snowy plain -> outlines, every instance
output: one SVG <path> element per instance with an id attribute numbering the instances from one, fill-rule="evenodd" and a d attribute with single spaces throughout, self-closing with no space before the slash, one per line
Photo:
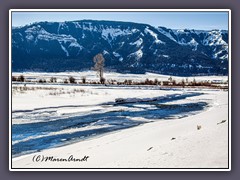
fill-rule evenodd
<path id="1" fill-rule="evenodd" d="M 84 76 L 88 80 L 99 80 L 95 73 L 91 71 L 86 72 L 40 73 L 25 72 L 24 77 L 31 79 L 44 78 L 48 80 L 52 77 L 56 77 L 59 83 L 52 84 L 26 83 L 25 87 L 23 83 L 12 83 L 12 152 L 13 158 L 12 162 L 13 168 L 132 168 L 228 168 L 228 124 L 228 91 L 224 90 L 203 89 L 197 88 L 162 89 L 157 86 L 115 86 L 71 84 L 61 84 L 62 80 L 72 76 L 79 80 Z M 139 81 L 148 79 L 168 80 L 169 76 L 148 73 L 144 75 L 123 74 L 115 73 L 105 73 L 106 79 L 114 79 L 121 81 L 128 79 Z M 32 157 L 40 154 L 46 156 L 54 156 L 58 158 L 65 158 L 72 155 L 78 159 L 85 155 L 89 156 L 88 162 L 33 162 Z M 116 98 L 129 99 L 142 99 L 147 98 L 156 100 L 148 102 L 116 104 Z M 217 76 L 189 77 L 188 79 L 194 78 L 198 81 L 206 80 L 227 81 L 228 77 Z M 171 78 L 181 81 L 184 77 L 175 77 Z M 18 76 L 22 73 L 13 73 L 13 76 Z"/>
<path id="2" fill-rule="evenodd" d="M 105 72 L 103 77 L 107 79 L 105 80 L 115 80 L 121 82 L 131 79 L 133 81 L 139 82 L 140 81 L 144 81 L 148 78 L 149 80 L 153 80 L 157 79 L 160 81 L 167 81 L 170 77 L 178 82 L 188 79 L 189 82 L 194 80 L 194 78 L 197 82 L 202 81 L 221 81 L 225 82 L 228 80 L 228 76 L 197 76 L 187 77 L 175 76 L 158 74 L 154 73 L 136 74 L 131 74 L 127 73 L 125 74 L 114 72 Z M 64 79 L 68 79 L 70 76 L 74 77 L 77 81 L 81 81 L 81 77 L 86 77 L 86 80 L 91 82 L 94 81 L 98 81 L 99 77 L 96 76 L 96 72 L 92 71 L 85 71 L 81 72 L 58 72 L 54 73 L 46 72 L 48 73 L 38 72 L 23 72 L 25 73 L 19 72 L 13 72 L 13 76 L 17 77 L 20 75 L 24 74 L 24 76 L 28 79 L 33 80 L 37 80 L 41 79 L 50 80 L 51 77 L 56 77 L 58 82 L 63 82 Z"/>

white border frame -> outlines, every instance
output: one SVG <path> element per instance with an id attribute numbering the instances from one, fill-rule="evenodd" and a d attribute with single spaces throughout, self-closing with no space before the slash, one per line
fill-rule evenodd
<path id="1" fill-rule="evenodd" d="M 231 9 L 10 9 L 9 12 L 9 119 L 9 170 L 12 171 L 231 171 L 231 74 L 231 17 Z M 153 169 L 149 168 L 145 169 L 126 169 L 128 168 L 120 169 L 93 169 L 89 168 L 83 169 L 52 169 L 54 168 L 48 169 L 41 169 L 37 168 L 29 169 L 22 169 L 12 168 L 11 148 L 12 148 L 11 136 L 12 116 L 12 77 L 11 79 L 12 73 L 12 51 L 11 47 L 12 39 L 12 12 L 73 12 L 71 11 L 86 12 L 90 12 L 88 11 L 95 12 L 170 12 L 168 11 L 175 12 L 228 12 L 228 32 L 229 36 L 228 51 L 229 70 L 228 79 L 228 118 L 229 116 L 228 125 L 228 161 L 229 165 L 228 169 L 213 168 L 197 169 L 198 168 L 191 169 L 185 168 L 180 169 L 180 168 L 173 169 L 167 168 L 169 169 Z"/>

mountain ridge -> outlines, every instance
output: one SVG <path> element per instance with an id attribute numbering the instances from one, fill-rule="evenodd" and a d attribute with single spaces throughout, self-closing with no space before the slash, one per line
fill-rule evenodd
<path id="1" fill-rule="evenodd" d="M 18 28 L 12 29 L 12 65 L 13 71 L 21 71 L 25 70 L 32 71 L 65 71 L 89 69 L 93 66 L 92 57 L 98 53 L 103 53 L 105 60 L 106 68 L 115 71 L 125 73 L 143 73 L 147 71 L 165 74 L 183 75 L 206 74 L 228 74 L 228 32 L 225 30 L 192 30 L 188 29 L 180 30 L 172 29 L 164 27 L 154 27 L 147 24 L 118 21 L 84 20 L 78 20 L 76 21 L 54 22 L 38 22 Z"/>

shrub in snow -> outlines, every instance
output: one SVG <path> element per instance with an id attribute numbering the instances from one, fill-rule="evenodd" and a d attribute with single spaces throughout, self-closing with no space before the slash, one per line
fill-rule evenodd
<path id="1" fill-rule="evenodd" d="M 56 83 L 57 81 L 58 80 L 54 77 L 51 77 L 50 80 L 51 83 Z"/>
<path id="2" fill-rule="evenodd" d="M 211 83 L 207 81 L 205 81 L 200 83 L 202 84 L 200 85 L 205 86 L 211 86 Z"/>
<path id="3" fill-rule="evenodd" d="M 162 81 L 162 85 L 164 86 L 168 86 L 169 85 L 169 81 Z"/>
<path id="4" fill-rule="evenodd" d="M 154 81 L 154 85 L 158 85 L 159 81 L 158 83 L 158 79 L 155 79 Z"/>
<path id="5" fill-rule="evenodd" d="M 132 85 L 133 83 L 133 81 L 131 80 L 127 80 L 127 78 L 124 82 L 125 85 Z"/>
<path id="6" fill-rule="evenodd" d="M 41 79 L 37 82 L 42 83 L 46 83 L 46 80 L 45 79 Z"/>
<path id="7" fill-rule="evenodd" d="M 148 77 L 145 81 L 145 85 L 154 85 L 154 82 L 151 80 L 149 80 Z"/>
<path id="8" fill-rule="evenodd" d="M 185 82 L 183 78 L 181 84 L 184 89 L 185 86 Z"/>
<path id="9" fill-rule="evenodd" d="M 197 125 L 197 130 L 200 130 L 201 129 L 201 125 Z"/>
<path id="10" fill-rule="evenodd" d="M 86 82 L 86 77 L 84 75 L 82 78 L 82 83 L 85 84 Z"/>
<path id="11" fill-rule="evenodd" d="M 176 86 L 177 82 L 176 84 L 176 80 L 173 80 L 172 83 L 173 86 Z"/>
<path id="12" fill-rule="evenodd" d="M 17 78 L 14 76 L 12 76 L 12 81 L 17 81 Z"/>
<path id="13" fill-rule="evenodd" d="M 20 75 L 17 80 L 17 81 L 22 82 L 26 81 L 25 80 L 25 77 L 22 75 Z"/>
<path id="14" fill-rule="evenodd" d="M 72 83 L 76 83 L 76 82 L 75 78 L 71 76 L 70 78 L 69 76 L 69 82 Z"/>
<path id="15" fill-rule="evenodd" d="M 116 86 L 117 82 L 116 80 L 110 80 L 111 82 L 111 84 L 115 84 Z"/>

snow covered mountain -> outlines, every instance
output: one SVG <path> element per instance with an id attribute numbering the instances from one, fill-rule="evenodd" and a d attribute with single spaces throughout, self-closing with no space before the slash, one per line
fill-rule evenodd
<path id="1" fill-rule="evenodd" d="M 42 22 L 36 23 L 22 27 L 12 29 L 12 65 L 13 71 L 31 70 L 32 71 L 69 71 L 90 69 L 93 65 L 93 57 L 100 52 L 104 54 L 106 68 L 120 72 L 125 73 L 129 72 L 134 73 L 155 72 L 164 74 L 183 75 L 210 74 L 228 74 L 228 31 L 222 30 L 203 31 L 197 30 L 177 30 L 160 27 L 156 28 L 146 24 L 110 21 L 81 20 L 83 21 L 72 21 L 60 23 L 58 22 Z"/>

